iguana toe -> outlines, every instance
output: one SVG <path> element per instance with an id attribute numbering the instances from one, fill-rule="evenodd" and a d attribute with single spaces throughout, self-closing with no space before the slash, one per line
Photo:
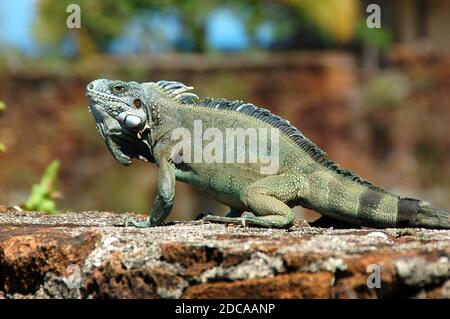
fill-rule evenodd
<path id="1" fill-rule="evenodd" d="M 130 217 L 126 219 L 125 223 L 125 227 L 133 226 L 134 227 L 141 228 L 145 228 L 152 227 L 152 226 L 148 220 L 143 221 L 132 217 Z"/>
<path id="2" fill-rule="evenodd" d="M 248 226 L 246 224 L 247 221 L 253 221 L 257 218 L 256 217 L 253 213 L 249 212 L 244 212 L 241 216 L 240 218 L 242 222 L 241 223 L 243 227 L 244 227 Z"/>

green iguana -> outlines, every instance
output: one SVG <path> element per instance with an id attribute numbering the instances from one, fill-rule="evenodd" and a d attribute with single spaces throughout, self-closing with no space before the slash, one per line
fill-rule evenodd
<path id="1" fill-rule="evenodd" d="M 374 227 L 411 227 L 450 228 L 450 213 L 433 207 L 424 201 L 399 196 L 379 188 L 328 159 L 324 152 L 287 121 L 265 109 L 240 101 L 228 101 L 224 99 L 199 99 L 197 95 L 191 92 L 193 88 L 174 81 L 164 81 L 144 83 L 99 79 L 88 84 L 86 90 L 89 101 L 89 108 L 94 117 L 98 131 L 116 160 L 125 165 L 130 165 L 134 158 L 156 163 L 159 167 L 158 180 L 158 191 L 148 221 L 128 219 L 126 223 L 137 227 L 149 227 L 159 225 L 164 221 L 172 209 L 175 192 L 175 180 L 186 182 L 210 194 L 217 200 L 229 206 L 231 210 L 225 217 L 210 215 L 203 217 L 206 221 L 280 228 L 287 228 L 293 225 L 294 215 L 291 208 L 298 205 L 314 210 L 329 218 L 356 225 Z M 265 155 L 255 161 L 236 159 L 243 153 L 254 159 L 255 151 L 252 132 L 259 132 L 265 129 L 271 131 L 275 142 L 266 148 Z M 194 160 L 186 160 L 186 152 L 192 152 L 188 147 L 180 147 L 180 133 L 173 134 L 180 128 L 204 139 L 199 142 L 194 141 Z M 217 143 L 213 149 L 209 146 L 210 158 L 202 161 L 202 155 L 207 154 L 205 145 L 215 139 L 228 138 L 235 132 L 242 144 Z M 276 169 L 268 173 L 263 170 L 267 165 L 267 156 L 270 152 L 277 161 Z M 259 135 L 257 143 L 268 139 Z M 204 131 L 196 132 L 200 122 Z M 187 141 L 184 146 L 192 145 Z"/>

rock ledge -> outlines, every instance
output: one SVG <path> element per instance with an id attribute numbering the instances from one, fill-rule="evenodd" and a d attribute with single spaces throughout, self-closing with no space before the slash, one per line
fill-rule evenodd
<path id="1" fill-rule="evenodd" d="M 99 212 L 68 213 L 52 216 L 43 213 L 19 211 L 3 207 L 0 211 L 0 298 L 389 298 L 450 298 L 450 231 L 417 229 L 337 229 L 293 226 L 290 230 L 278 230 L 186 222 L 147 229 L 124 228 L 123 219 L 130 215 Z M 374 274 L 380 272 L 380 288 L 369 288 L 366 282 L 377 284 Z"/>

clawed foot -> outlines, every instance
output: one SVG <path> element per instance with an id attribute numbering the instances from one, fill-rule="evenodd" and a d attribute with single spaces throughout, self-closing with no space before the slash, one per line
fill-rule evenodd
<path id="1" fill-rule="evenodd" d="M 256 219 L 256 217 L 253 213 L 249 212 L 244 212 L 241 217 L 225 217 L 210 215 L 209 214 L 203 217 L 203 221 L 213 222 L 217 223 L 234 224 L 239 224 L 245 227 L 248 225 L 252 224 Z"/>
<path id="2" fill-rule="evenodd" d="M 134 227 L 141 228 L 145 228 L 152 227 L 148 219 L 144 221 L 131 217 L 130 217 L 126 219 L 125 223 L 125 227 L 133 226 Z"/>

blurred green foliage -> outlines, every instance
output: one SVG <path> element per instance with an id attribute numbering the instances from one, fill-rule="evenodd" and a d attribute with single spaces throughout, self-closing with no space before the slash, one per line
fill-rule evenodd
<path id="1" fill-rule="evenodd" d="M 299 15 L 304 17 L 310 21 L 314 25 L 324 34 L 341 43 L 349 41 L 353 38 L 357 21 L 359 16 L 360 4 L 358 0 L 324 0 L 320 1 L 314 0 L 286 0 L 280 2 L 289 4 Z M 303 19 L 297 19 L 297 21 L 301 23 Z"/>
<path id="2" fill-rule="evenodd" d="M 204 51 L 205 20 L 208 13 L 217 5 L 218 1 L 212 0 L 208 1 L 158 0 L 138 0 L 116 1 L 90 0 L 81 0 L 77 2 L 81 9 L 82 28 L 77 30 L 73 34 L 79 47 L 79 54 L 85 56 L 93 53 L 106 51 L 110 42 L 122 32 L 125 25 L 130 22 L 132 18 L 147 12 L 158 12 L 163 13 L 175 8 L 180 15 L 184 28 L 193 41 L 195 51 Z M 62 43 L 70 30 L 64 27 L 67 18 L 66 7 L 74 1 L 68 0 L 55 1 L 47 0 L 39 1 L 39 12 L 36 31 L 39 39 L 50 44 L 58 45 Z"/>
<path id="3" fill-rule="evenodd" d="M 40 183 L 32 186 L 31 194 L 23 206 L 26 210 L 33 211 L 40 211 L 47 212 L 53 214 L 58 212 L 56 206 L 55 199 L 58 194 L 55 187 L 56 182 L 59 168 L 59 161 L 55 160 L 50 163 L 50 165 L 46 169 L 41 179 Z"/>
<path id="4" fill-rule="evenodd" d="M 379 49 L 383 52 L 387 52 L 391 46 L 393 41 L 391 32 L 388 31 L 387 28 L 375 28 L 371 29 L 367 28 L 365 20 L 361 19 L 359 23 L 357 28 L 356 35 L 359 39 L 363 40 L 375 47 Z"/>
<path id="5" fill-rule="evenodd" d="M 389 107 L 395 107 L 401 105 L 401 102 L 405 100 L 411 91 L 411 85 L 407 76 L 402 72 L 394 70 L 381 71 L 363 84 L 362 90 L 364 101 L 363 105 L 368 110 Z"/>
<path id="6" fill-rule="evenodd" d="M 190 50 L 197 52 L 204 52 L 208 50 L 205 33 L 208 16 L 216 9 L 225 7 L 231 9 L 240 17 L 245 24 L 252 46 L 256 48 L 256 30 L 263 23 L 270 23 L 274 28 L 276 38 L 280 39 L 291 36 L 296 37 L 305 30 L 305 26 L 311 25 L 319 31 L 325 38 L 340 43 L 344 43 L 354 39 L 360 18 L 360 1 L 356 0 L 274 0 L 251 0 L 245 1 L 231 0 L 227 1 L 211 0 L 135 0 L 117 1 L 95 0 L 81 0 L 77 1 L 81 9 L 81 29 L 68 30 L 65 25 L 68 14 L 65 8 L 74 1 L 68 0 L 53 1 L 49 0 L 40 0 L 38 4 L 38 14 L 36 28 L 37 35 L 40 40 L 51 45 L 60 46 L 70 33 L 77 43 L 79 56 L 85 56 L 98 52 L 105 52 L 113 39 L 121 34 L 124 28 L 133 18 L 148 13 L 156 13 L 160 14 L 173 13 L 178 17 L 182 25 L 183 41 L 189 43 Z M 150 41 L 156 41 L 162 36 L 155 34 L 156 30 L 147 30 L 144 41 L 149 41 L 149 37 L 154 37 Z"/>

